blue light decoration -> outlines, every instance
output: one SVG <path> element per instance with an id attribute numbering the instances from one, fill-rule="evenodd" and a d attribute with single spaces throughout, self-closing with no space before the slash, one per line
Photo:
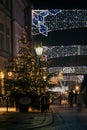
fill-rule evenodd
<path id="1" fill-rule="evenodd" d="M 51 10 L 39 10 L 34 12 L 33 10 L 32 15 L 32 25 L 36 26 L 39 30 L 39 33 L 44 34 L 42 35 L 48 36 L 48 27 L 46 26 L 44 20 L 45 22 L 44 18 L 45 20 L 46 16 L 50 15 L 48 14 L 55 15 L 57 14 L 61 11 L 57 9 L 53 9 Z"/>
<path id="2" fill-rule="evenodd" d="M 52 9 L 48 11 L 50 12 L 49 13 L 53 15 L 57 15 L 61 10 L 57 9 Z"/>
<path id="3" fill-rule="evenodd" d="M 40 24 L 39 32 L 44 35 L 47 36 L 48 34 L 48 30 L 47 26 L 43 25 Z"/>
<path id="4" fill-rule="evenodd" d="M 44 19 L 48 14 L 49 16 L 49 12 L 47 11 L 41 11 L 43 12 L 39 13 L 38 18 L 38 20 L 44 23 Z"/>
<path id="5" fill-rule="evenodd" d="M 37 20 L 34 16 L 32 20 L 34 21 L 32 21 L 32 25 L 36 26 L 37 28 L 38 24 L 38 18 Z"/>
<path id="6" fill-rule="evenodd" d="M 50 14 L 49 13 L 48 11 L 47 11 L 42 11 L 39 15 L 43 16 L 41 17 L 45 17 Z"/>
<path id="7" fill-rule="evenodd" d="M 43 22 L 44 18 L 42 15 L 39 15 L 38 18 L 39 21 Z"/>
<path id="8" fill-rule="evenodd" d="M 46 36 L 48 36 L 48 28 L 44 23 L 44 19 L 48 14 L 49 16 L 49 11 L 47 10 L 42 11 L 44 10 L 42 10 L 36 13 L 37 12 L 34 12 L 32 14 L 32 24 L 34 29 L 34 33 L 35 31 L 34 25 L 35 26 L 38 28 L 39 32 L 40 33 Z"/>

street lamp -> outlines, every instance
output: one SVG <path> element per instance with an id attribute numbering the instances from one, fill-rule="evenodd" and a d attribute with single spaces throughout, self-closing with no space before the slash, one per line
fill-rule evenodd
<path id="1" fill-rule="evenodd" d="M 9 106 L 8 105 L 9 101 L 10 91 L 8 89 L 6 92 L 6 108 L 7 110 L 6 110 L 8 113 L 8 108 Z M 7 78 L 10 79 L 12 79 L 14 75 L 13 74 L 10 70 L 7 74 Z"/>
<path id="2" fill-rule="evenodd" d="M 43 47 L 44 46 L 40 45 L 36 47 L 35 50 L 37 55 L 39 59 L 39 76 L 41 72 L 40 71 L 41 66 L 40 59 L 42 55 L 43 51 Z M 41 103 L 41 86 L 39 86 L 40 88 L 39 87 L 40 91 L 40 112 L 41 110 L 41 106 L 42 108 Z"/>
<path id="3" fill-rule="evenodd" d="M 43 50 L 43 46 L 39 46 L 35 48 L 35 49 L 37 56 L 40 56 L 38 57 L 42 56 Z"/>
<path id="4" fill-rule="evenodd" d="M 0 73 L 0 82 L 1 90 L 1 94 L 4 95 L 5 94 L 4 87 L 4 72 L 2 70 Z"/>
<path id="5" fill-rule="evenodd" d="M 77 81 L 76 79 L 76 84 L 75 89 L 78 94 L 79 94 L 80 88 L 77 82 Z"/>
<path id="6" fill-rule="evenodd" d="M 4 89 L 4 72 L 1 71 L 0 74 L 1 86 L 1 94 L 4 95 L 5 94 Z M 6 106 L 7 109 L 7 113 L 8 111 L 8 100 L 6 96 L 6 102 L 7 108 Z"/>

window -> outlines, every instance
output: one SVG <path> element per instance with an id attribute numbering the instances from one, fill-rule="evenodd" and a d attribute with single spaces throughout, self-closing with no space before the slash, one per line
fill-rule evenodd
<path id="1" fill-rule="evenodd" d="M 8 51 L 9 53 L 10 49 L 10 44 L 9 46 L 10 42 L 10 38 L 9 33 L 9 28 L 6 28 L 6 51 Z"/>
<path id="2" fill-rule="evenodd" d="M 9 0 L 5 0 L 5 6 L 8 10 L 9 9 L 10 1 Z"/>
<path id="3" fill-rule="evenodd" d="M 3 0 L 0 0 L 0 3 L 3 3 Z"/>
<path id="4" fill-rule="evenodd" d="M 3 50 L 4 50 L 4 27 L 2 23 L 0 23 L 0 49 Z"/>

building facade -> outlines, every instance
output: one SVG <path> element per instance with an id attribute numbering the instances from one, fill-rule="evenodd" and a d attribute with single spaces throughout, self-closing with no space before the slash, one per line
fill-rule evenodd
<path id="1" fill-rule="evenodd" d="M 30 12 L 26 13 L 25 11 L 26 7 L 29 11 L 28 7 L 29 3 L 29 0 L 27 3 L 27 0 L 0 0 L 0 81 L 1 79 L 0 87 L 1 85 L 0 90 L 0 94 L 4 94 L 5 92 L 4 93 L 4 88 L 3 88 L 4 86 L 3 81 L 5 74 L 6 76 L 5 71 L 5 69 L 8 59 L 14 57 L 12 56 L 16 56 L 19 48 L 18 41 L 19 38 L 21 37 L 22 31 L 25 25 L 27 26 L 27 21 L 26 23 L 25 17 L 27 20 L 29 13 Z M 29 17 L 28 22 L 30 18 L 31 17 Z"/>
<path id="2" fill-rule="evenodd" d="M 3 70 L 5 65 L 6 60 L 7 62 L 7 57 L 11 55 L 12 51 L 11 53 L 11 46 L 12 48 L 11 43 L 11 1 L 9 1 L 1 0 L 0 3 L 0 70 Z"/>

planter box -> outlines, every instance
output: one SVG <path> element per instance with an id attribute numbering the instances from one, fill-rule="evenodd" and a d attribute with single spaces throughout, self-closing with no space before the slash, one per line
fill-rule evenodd
<path id="1" fill-rule="evenodd" d="M 20 97 L 19 101 L 18 102 L 18 106 L 19 112 L 28 112 L 31 101 L 32 100 L 28 97 L 24 96 L 25 97 Z"/>

